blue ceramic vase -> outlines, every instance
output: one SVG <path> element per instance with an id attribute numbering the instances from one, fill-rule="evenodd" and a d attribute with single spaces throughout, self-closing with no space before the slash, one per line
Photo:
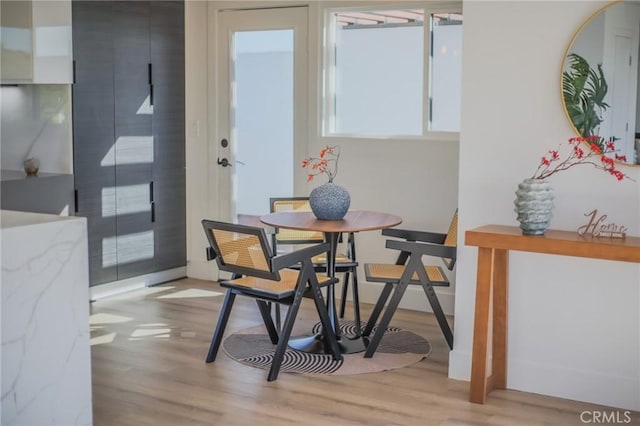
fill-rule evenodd
<path id="1" fill-rule="evenodd" d="M 520 226 L 524 235 L 543 235 L 549 226 L 554 205 L 554 196 L 553 191 L 548 182 L 543 179 L 526 179 L 519 184 L 516 192 L 515 209 Z"/>
<path id="2" fill-rule="evenodd" d="M 341 186 L 337 185 L 332 182 L 328 182 L 312 190 L 309 197 L 309 201 L 311 209 L 316 218 L 322 220 L 340 220 L 344 218 L 350 206 L 350 196 L 347 190 Z"/>

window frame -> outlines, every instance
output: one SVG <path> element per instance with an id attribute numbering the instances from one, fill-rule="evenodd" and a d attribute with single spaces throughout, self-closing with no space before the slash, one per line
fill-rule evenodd
<path id="1" fill-rule="evenodd" d="M 356 3 L 352 6 L 338 3 L 328 4 L 322 11 L 322 43 L 321 74 L 320 137 L 328 139 L 371 139 L 375 140 L 384 139 L 419 140 L 448 140 L 455 141 L 459 140 L 460 131 L 439 131 L 429 130 L 430 100 L 431 59 L 430 55 L 431 35 L 430 20 L 432 14 L 443 13 L 458 14 L 462 15 L 464 24 L 463 6 L 461 2 L 449 2 L 381 3 L 367 2 L 366 4 Z M 331 15 L 337 12 L 359 12 L 389 10 L 418 9 L 423 9 L 425 18 L 423 36 L 423 72 L 422 103 L 423 107 L 422 122 L 422 135 L 397 134 L 391 135 L 384 135 L 353 133 L 339 133 L 334 130 L 336 121 L 334 95 L 336 79 L 335 44 L 336 22 Z"/>

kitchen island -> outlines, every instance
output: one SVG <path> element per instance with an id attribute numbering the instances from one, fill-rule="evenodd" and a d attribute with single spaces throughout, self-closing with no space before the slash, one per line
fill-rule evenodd
<path id="1" fill-rule="evenodd" d="M 0 423 L 4 426 L 19 425 L 92 425 L 89 311 L 87 228 L 85 218 L 0 210 L 1 234 L 1 324 L 2 406 Z"/>

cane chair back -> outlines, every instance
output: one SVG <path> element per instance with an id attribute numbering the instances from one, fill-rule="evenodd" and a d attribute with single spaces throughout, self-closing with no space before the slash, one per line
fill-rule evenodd
<path id="1" fill-rule="evenodd" d="M 310 294 L 314 300 L 327 343 L 335 359 L 341 359 L 340 351 L 328 315 L 320 287 L 334 284 L 336 280 L 315 272 L 311 258 L 329 250 L 329 244 L 320 244 L 280 256 L 273 256 L 264 228 L 207 220 L 203 220 L 202 224 L 210 245 L 207 255 L 210 260 L 215 258 L 220 270 L 233 273 L 232 278 L 228 280 L 220 280 L 220 285 L 227 290 L 206 360 L 209 364 L 215 360 L 236 295 L 255 299 L 271 341 L 276 347 L 268 378 L 269 382 L 277 378 L 287 345 L 300 304 L 305 294 Z M 281 329 L 276 329 L 270 314 L 271 303 L 288 305 L 287 315 Z M 289 269 L 292 265 L 298 269 Z"/>
<path id="2" fill-rule="evenodd" d="M 322 232 L 316 231 L 308 231 L 283 228 L 278 228 L 273 235 L 272 242 L 272 246 L 275 253 L 279 253 L 282 245 L 295 245 L 299 244 L 304 245 L 320 243 L 324 241 L 324 236 Z M 279 197 L 270 199 L 270 213 L 291 211 L 310 212 L 311 210 L 308 197 Z M 349 263 L 351 268 L 353 262 L 349 253 L 336 253 L 336 265 L 339 270 L 343 263 Z M 313 259 L 317 267 L 322 268 L 327 262 L 326 254 L 324 253 Z M 348 249 L 352 252 L 353 248 L 350 244 L 356 244 L 350 240 Z M 342 235 L 338 241 L 342 243 Z"/>
<path id="3" fill-rule="evenodd" d="M 458 227 L 458 210 L 456 210 L 454 214 L 452 219 L 444 241 L 443 245 L 450 247 L 457 247 Z M 456 258 L 443 258 L 443 261 L 449 270 L 453 270 L 455 264 Z"/>
<path id="4" fill-rule="evenodd" d="M 217 255 L 216 259 L 221 270 L 242 275 L 252 275 L 267 278 L 278 279 L 277 271 L 272 273 L 269 262 L 272 255 L 264 229 L 247 226 L 242 226 L 220 222 L 207 221 L 204 225 L 206 234 L 209 242 Z"/>
<path id="5" fill-rule="evenodd" d="M 319 243 L 324 241 L 322 232 L 313 231 L 306 231 L 282 228 L 276 230 L 274 237 L 276 243 L 275 248 L 279 244 L 310 244 Z M 303 212 L 307 212 L 311 211 L 308 197 L 284 197 L 280 198 L 272 198 L 270 212 L 293 212 L 298 211 Z"/>

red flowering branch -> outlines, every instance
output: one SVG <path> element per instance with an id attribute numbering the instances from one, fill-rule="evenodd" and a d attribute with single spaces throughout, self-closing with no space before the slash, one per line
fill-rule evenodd
<path id="1" fill-rule="evenodd" d="M 318 157 L 311 157 L 307 158 L 302 161 L 302 168 L 308 168 L 309 172 L 307 176 L 307 181 L 312 181 L 314 177 L 320 174 L 326 174 L 328 177 L 328 182 L 332 182 L 338 171 L 338 162 L 340 155 L 340 146 L 327 146 L 321 150 Z"/>
<path id="2" fill-rule="evenodd" d="M 560 144 L 557 150 L 550 150 L 546 155 L 541 158 L 540 164 L 532 177 L 534 179 L 545 179 L 558 172 L 583 164 L 590 164 L 596 168 L 607 172 L 619 180 L 628 179 L 634 180 L 615 167 L 615 160 L 626 162 L 626 156 L 616 154 L 614 142 L 610 141 L 605 141 L 599 136 L 593 135 L 584 137 L 575 137 L 569 138 L 568 142 L 571 147 L 567 156 L 563 160 L 561 157 L 562 146 Z M 614 159 L 607 155 L 608 154 L 614 154 Z M 582 148 L 585 143 L 588 147 Z"/>

